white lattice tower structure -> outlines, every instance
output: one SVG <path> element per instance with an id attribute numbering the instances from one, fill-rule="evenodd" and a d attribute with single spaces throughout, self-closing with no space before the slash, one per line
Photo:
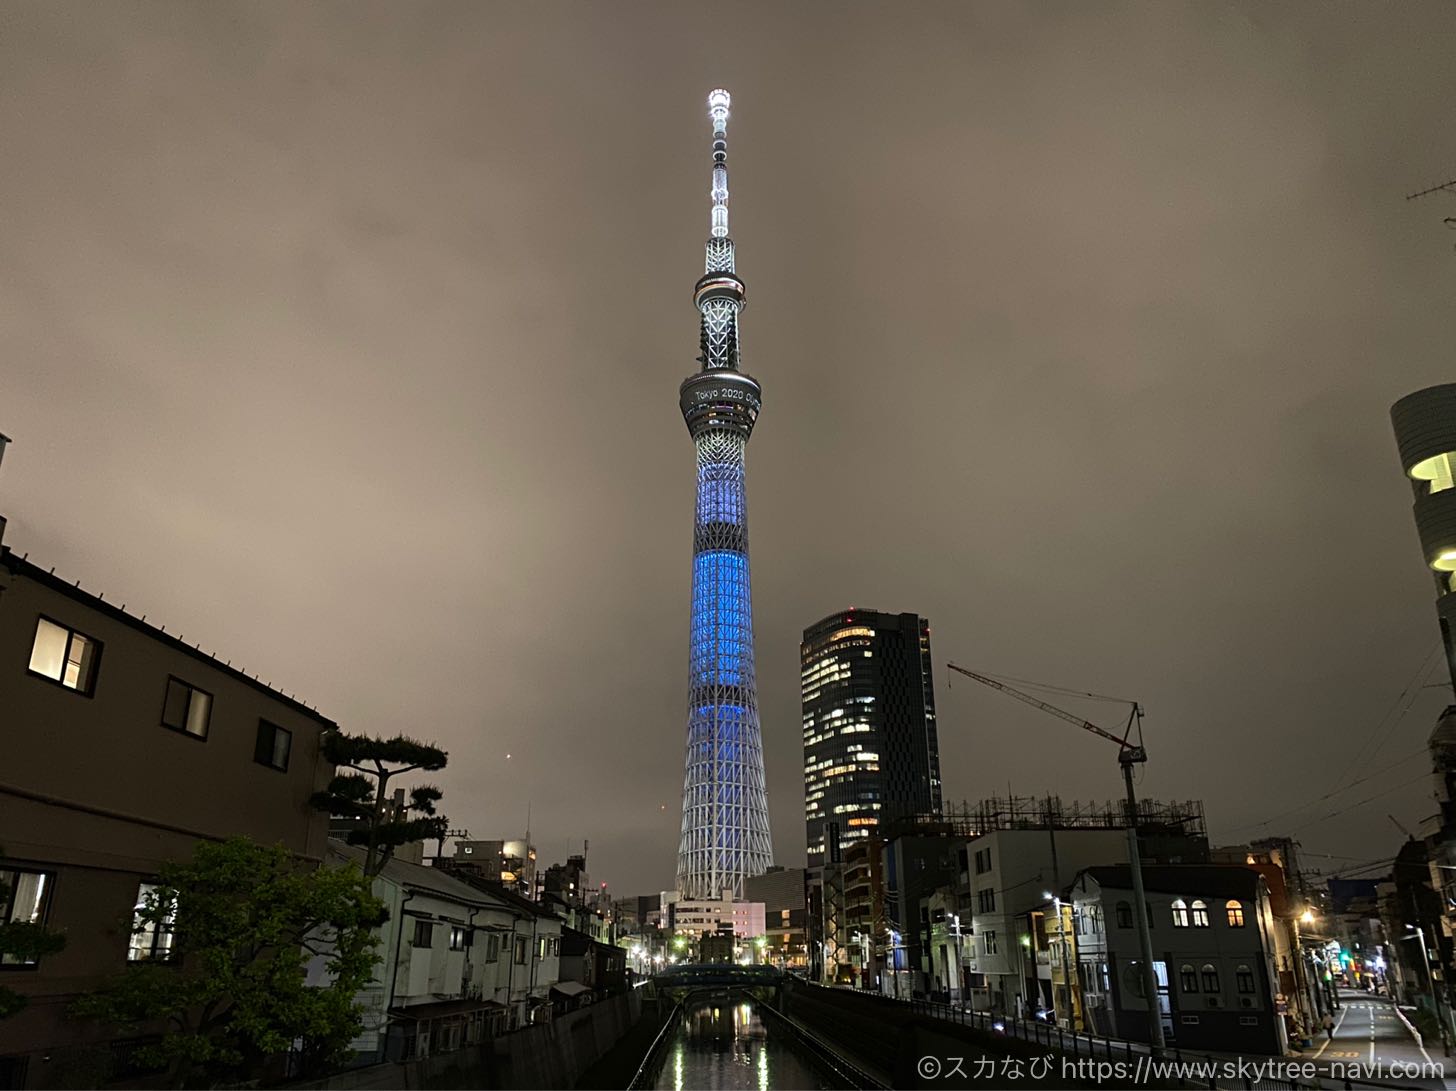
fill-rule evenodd
<path id="1" fill-rule="evenodd" d="M 726 135 L 730 98 L 726 91 L 714 90 L 708 100 L 713 136 L 711 235 L 706 246 L 706 271 L 695 287 L 695 301 L 701 316 L 701 370 L 682 383 L 679 403 L 697 450 L 697 479 L 691 609 L 689 698 L 682 828 L 676 885 L 686 899 L 718 898 L 725 889 L 742 899 L 745 877 L 764 873 L 772 862 L 761 737 L 756 693 L 745 479 L 745 450 L 760 408 L 761 388 L 740 366 L 739 315 L 745 305 L 745 288 L 735 271 L 734 246 L 728 231 L 728 185 Z"/>

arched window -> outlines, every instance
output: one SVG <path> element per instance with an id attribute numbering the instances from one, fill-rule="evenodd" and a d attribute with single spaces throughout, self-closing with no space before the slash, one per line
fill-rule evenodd
<path id="1" fill-rule="evenodd" d="M 1176 899 L 1171 903 L 1172 921 L 1174 927 L 1189 927 L 1189 916 L 1187 906 L 1183 899 Z"/>
<path id="2" fill-rule="evenodd" d="M 1191 964 L 1183 964 L 1180 969 L 1180 982 L 1181 988 L 1184 993 L 1196 993 L 1198 990 L 1197 979 L 1194 968 Z"/>
<path id="3" fill-rule="evenodd" d="M 1192 926 L 1202 928 L 1208 928 L 1210 925 L 1206 903 L 1202 900 L 1194 900 L 1192 904 Z"/>
<path id="4" fill-rule="evenodd" d="M 1115 907 L 1117 927 L 1122 928 L 1130 928 L 1133 926 L 1131 904 L 1125 901 L 1119 901 Z"/>
<path id="5" fill-rule="evenodd" d="M 1201 974 L 1203 987 L 1203 991 L 1213 993 L 1219 992 L 1219 982 L 1217 970 L 1212 964 L 1204 964 L 1201 969 Z"/>
<path id="6" fill-rule="evenodd" d="M 1229 900 L 1226 904 L 1228 926 L 1232 928 L 1239 928 L 1244 927 L 1244 913 L 1242 905 L 1238 900 Z"/>
<path id="7" fill-rule="evenodd" d="M 1255 990 L 1255 982 L 1253 973 L 1248 965 L 1240 964 L 1236 970 L 1236 979 L 1237 989 L 1240 994 L 1253 994 Z"/>

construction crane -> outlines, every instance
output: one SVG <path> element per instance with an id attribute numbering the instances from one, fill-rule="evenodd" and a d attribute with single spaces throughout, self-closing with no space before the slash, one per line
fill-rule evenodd
<path id="1" fill-rule="evenodd" d="M 1142 972 L 1144 992 L 1148 1002 L 1148 1026 L 1149 1042 L 1154 1053 L 1164 1050 L 1165 1044 L 1146 899 L 1137 829 L 1137 804 L 1132 773 L 1133 766 L 1147 761 L 1146 751 L 1142 744 L 1140 727 L 1142 708 L 1138 702 L 1130 701 L 1131 709 L 1122 737 L 1097 725 L 992 678 L 948 662 L 949 669 L 1009 695 L 1114 743 L 1119 747 L 1118 759 L 1124 775 L 1128 816 L 1128 852 L 1135 902 L 1141 908 L 1134 912 L 1142 957 Z M 1139 727 L 1137 744 L 1128 740 L 1135 725 Z"/>

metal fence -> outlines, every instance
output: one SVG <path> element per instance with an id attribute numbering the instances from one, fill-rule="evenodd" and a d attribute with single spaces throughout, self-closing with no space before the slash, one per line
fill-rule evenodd
<path id="1" fill-rule="evenodd" d="M 910 999 L 891 997 L 871 990 L 852 988 L 857 992 L 906 1005 L 914 1014 L 1034 1044 L 1073 1058 L 1121 1063 L 1135 1078 L 1115 1080 L 1116 1086 L 1133 1085 L 1248 1091 L 1329 1091 L 1333 1089 L 1379 1088 L 1406 1089 L 1420 1084 L 1318 1077 L 1312 1080 L 1226 1075 L 1221 1073 L 1241 1060 L 1252 1066 L 1265 1061 L 1297 1063 L 1311 1058 L 1253 1057 L 1249 1058 L 1184 1051 L 1173 1044 L 1155 1058 L 1145 1043 L 1071 1031 L 1055 1024 L 1038 1020 L 1020 1020 L 998 1014 L 920 998 Z M 1153 1063 L 1171 1062 L 1176 1071 L 1199 1065 L 1212 1075 L 1197 1081 L 1161 1071 Z M 1442 1086 L 1441 1080 L 1431 1080 L 1430 1086 Z"/>

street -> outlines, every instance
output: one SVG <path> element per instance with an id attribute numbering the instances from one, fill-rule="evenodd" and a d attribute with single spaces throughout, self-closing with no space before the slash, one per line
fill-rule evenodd
<path id="1" fill-rule="evenodd" d="M 1399 1078 L 1388 1073 L 1416 1070 L 1409 1067 L 1445 1063 L 1439 1040 L 1420 1046 L 1395 1011 L 1392 1001 L 1387 997 L 1373 996 L 1362 991 L 1341 989 L 1340 1006 L 1332 1040 L 1320 1032 L 1319 1040 L 1306 1056 L 1318 1061 L 1322 1075 L 1351 1075 L 1352 1066 L 1359 1065 L 1371 1080 L 1399 1086 L 1440 1088 L 1445 1086 L 1444 1080 Z"/>

